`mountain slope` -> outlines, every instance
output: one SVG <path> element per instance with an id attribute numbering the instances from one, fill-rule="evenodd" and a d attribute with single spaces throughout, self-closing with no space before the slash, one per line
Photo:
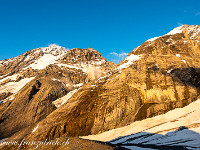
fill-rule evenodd
<path id="1" fill-rule="evenodd" d="M 67 51 L 65 48 L 55 45 L 51 45 L 48 47 L 31 50 L 15 58 L 1 61 L 0 95 L 1 100 L 0 109 L 1 114 L 0 117 L 0 138 L 5 138 L 11 136 L 25 128 L 31 128 L 30 133 L 35 124 L 48 116 L 52 112 L 62 105 L 83 85 L 105 74 L 115 67 L 115 64 L 106 61 L 99 52 L 91 48 L 85 49 L 72 49 Z"/>
<path id="2" fill-rule="evenodd" d="M 199 95 L 199 85 L 200 69 L 199 62 L 200 54 L 199 41 L 200 35 L 199 30 L 199 26 L 192 26 L 184 25 L 173 30 L 166 35 L 146 41 L 140 46 L 134 49 L 119 65 L 119 66 L 107 75 L 89 83 L 80 89 L 61 107 L 52 113 L 45 119 L 38 124 L 39 126 L 35 132 L 27 137 L 31 139 L 43 139 L 47 138 L 52 139 L 56 138 L 62 135 L 73 136 L 80 136 L 99 133 L 116 128 L 128 125 L 133 122 L 165 113 L 170 110 L 177 108 L 183 107 L 196 100 Z"/>

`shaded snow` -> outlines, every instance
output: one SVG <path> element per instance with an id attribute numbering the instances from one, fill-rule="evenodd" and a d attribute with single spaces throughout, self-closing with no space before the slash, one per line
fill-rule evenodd
<path id="1" fill-rule="evenodd" d="M 188 34 L 192 33 L 192 34 L 190 38 L 191 39 L 193 39 L 199 35 L 200 31 L 200 30 L 199 26 L 195 25 L 192 25 L 188 27 Z"/>
<path id="2" fill-rule="evenodd" d="M 127 126 L 120 128 L 115 129 L 102 133 L 98 135 L 93 135 L 82 137 L 82 138 L 94 140 L 107 141 L 114 140 L 110 142 L 113 144 L 123 143 L 121 144 L 136 144 L 140 143 L 147 144 L 162 145 L 181 146 L 185 146 L 190 149 L 200 149 L 200 118 L 199 120 L 200 112 L 200 99 L 196 101 L 183 108 L 178 108 L 168 112 L 165 114 L 161 115 L 151 118 L 145 119 L 141 121 L 137 121 Z M 186 126 L 188 128 L 180 128 L 182 126 Z M 176 130 L 179 128 L 181 130 Z"/>
<path id="3" fill-rule="evenodd" d="M 132 150 L 154 150 L 156 149 L 147 148 L 143 148 L 135 146 L 122 146 L 122 147 Z"/>

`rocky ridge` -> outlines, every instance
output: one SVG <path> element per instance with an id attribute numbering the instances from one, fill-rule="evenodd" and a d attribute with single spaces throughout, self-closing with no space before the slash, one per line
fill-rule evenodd
<path id="1" fill-rule="evenodd" d="M 17 57 L 1 61 L 0 97 L 1 99 L 0 110 L 1 113 L 0 118 L 0 132 L 1 138 L 5 138 L 14 134 L 25 128 L 30 128 L 50 114 L 52 112 L 62 105 L 83 85 L 95 79 L 104 75 L 112 69 L 115 65 L 114 63 L 108 62 L 102 56 L 99 52 L 91 48 L 85 49 L 79 49 L 79 48 L 68 50 L 60 46 L 53 44 L 48 47 L 31 50 Z"/>

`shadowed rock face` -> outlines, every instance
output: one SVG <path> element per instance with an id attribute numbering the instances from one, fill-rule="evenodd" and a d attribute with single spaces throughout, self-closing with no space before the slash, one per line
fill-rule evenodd
<path id="1" fill-rule="evenodd" d="M 3 138 L 7 137 L 20 130 L 26 127 L 33 125 L 39 121 L 43 119 L 54 110 L 57 108 L 52 104 L 52 101 L 66 94 L 67 90 L 61 83 L 55 84 L 51 80 L 45 79 L 39 78 L 41 79 L 35 79 L 29 83 L 16 95 L 14 100 L 8 104 L 7 103 L 3 103 L 0 110 L 2 112 L 0 116 L 1 121 L 0 126 L 0 132 L 1 138 Z"/>
<path id="2" fill-rule="evenodd" d="M 118 69 L 113 70 L 110 74 L 88 84 L 84 86 L 62 107 L 50 114 L 47 118 L 40 122 L 38 130 L 29 136 L 30 139 L 35 138 L 43 139 L 48 138 L 55 138 L 62 135 L 73 136 L 95 134 L 115 128 L 127 125 L 135 121 L 165 113 L 166 112 L 175 108 L 183 107 L 196 100 L 199 95 L 199 61 L 200 55 L 199 32 L 193 36 L 197 29 L 199 30 L 199 26 L 186 26 L 188 25 L 182 27 L 182 32 L 175 34 L 169 34 L 158 38 L 152 41 L 147 41 L 140 46 L 136 48 L 119 64 Z"/>

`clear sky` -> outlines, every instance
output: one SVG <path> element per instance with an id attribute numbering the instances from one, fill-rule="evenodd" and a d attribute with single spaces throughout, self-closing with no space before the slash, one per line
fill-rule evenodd
<path id="1" fill-rule="evenodd" d="M 125 57 L 122 53 L 128 53 L 148 39 L 157 36 L 165 34 L 174 28 L 182 24 L 196 25 L 200 25 L 200 0 L 0 0 L 0 60 L 17 56 L 29 50 L 40 47 L 44 47 L 54 43 L 67 48 L 86 48 L 91 47 L 101 52 L 106 59 L 116 62 Z"/>

